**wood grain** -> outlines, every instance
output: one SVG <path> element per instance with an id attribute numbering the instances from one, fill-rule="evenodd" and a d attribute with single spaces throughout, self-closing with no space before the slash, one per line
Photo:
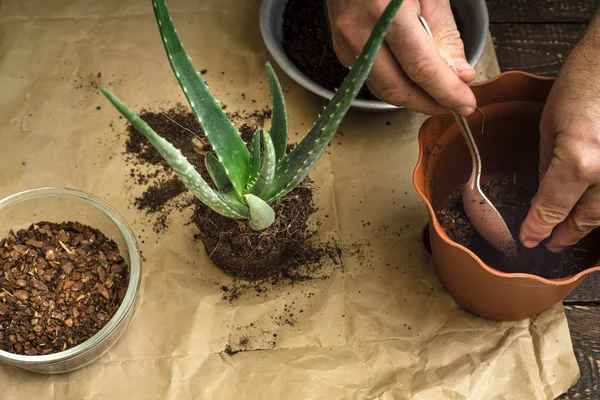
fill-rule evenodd
<path id="1" fill-rule="evenodd" d="M 518 22 L 536 23 L 543 22 L 575 22 L 584 23 L 588 22 L 596 9 L 598 4 L 598 0 L 488 0 L 487 5 L 491 23 Z"/>
<path id="2" fill-rule="evenodd" d="M 567 56 L 582 36 L 587 24 L 576 23 L 572 24 L 509 24 L 491 24 L 490 28 L 501 71 L 520 70 L 543 76 L 556 76 Z"/>
<path id="3" fill-rule="evenodd" d="M 595 273 L 590 276 L 577 288 L 569 295 L 563 304 L 569 305 L 573 305 L 585 303 L 596 303 L 597 306 L 600 306 L 600 273 Z M 598 321 L 598 325 L 600 326 L 600 321 Z"/>
<path id="4" fill-rule="evenodd" d="M 558 399 L 583 399 L 596 400 L 600 399 L 600 378 L 599 374 L 600 360 L 600 307 L 594 306 L 565 306 L 565 311 L 567 315 L 574 351 L 579 364 L 581 374 L 581 378 L 567 393 Z"/>

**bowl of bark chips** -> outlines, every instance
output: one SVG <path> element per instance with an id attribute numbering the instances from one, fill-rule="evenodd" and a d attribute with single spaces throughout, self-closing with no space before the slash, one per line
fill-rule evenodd
<path id="1" fill-rule="evenodd" d="M 129 324 L 140 284 L 141 270 L 140 252 L 135 236 L 123 218 L 104 202 L 86 193 L 66 188 L 39 188 L 16 194 L 0 201 L 0 318 L 0 362 L 34 372 L 49 374 L 63 373 L 84 367 L 98 358 L 116 343 Z"/>
<path id="2" fill-rule="evenodd" d="M 338 59 L 335 52 L 327 13 L 326 0 L 262 0 L 259 20 L 262 38 L 270 54 L 282 70 L 302 87 L 325 99 L 331 99 L 349 71 Z M 477 64 L 484 50 L 488 36 L 489 18 L 485 0 L 451 0 L 450 5 L 459 32 L 463 41 L 467 60 L 473 67 Z M 401 108 L 377 99 L 365 84 L 352 103 L 352 108 L 364 111 L 389 111 Z"/>

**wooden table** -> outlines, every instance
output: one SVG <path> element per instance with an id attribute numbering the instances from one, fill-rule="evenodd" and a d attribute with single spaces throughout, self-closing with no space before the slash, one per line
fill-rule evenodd
<path id="1" fill-rule="evenodd" d="M 487 0 L 490 17 L 490 27 L 501 70 L 521 70 L 544 76 L 556 76 L 561 66 L 568 54 L 584 33 L 586 26 L 600 1 L 596 0 Z M 580 367 L 582 377 L 561 399 L 600 399 L 600 276 L 597 274 L 592 276 L 564 301 L 575 353 Z"/>

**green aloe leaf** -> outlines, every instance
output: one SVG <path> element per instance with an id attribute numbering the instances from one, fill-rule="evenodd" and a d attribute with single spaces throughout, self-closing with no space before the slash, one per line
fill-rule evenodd
<path id="1" fill-rule="evenodd" d="M 103 94 L 108 98 L 117 109 L 133 126 L 137 130 L 145 136 L 167 162 L 190 191 L 201 201 L 216 212 L 228 217 L 237 219 L 244 218 L 248 218 L 250 215 L 248 207 L 233 197 L 213 190 L 204 180 L 201 176 L 180 152 L 166 140 L 158 135 L 151 127 L 130 109 L 119 99 L 113 94 L 106 89 L 102 89 Z"/>
<path id="2" fill-rule="evenodd" d="M 212 180 L 219 191 L 223 191 L 228 188 L 231 184 L 225 170 L 214 153 L 207 153 L 205 156 L 205 165 L 208 172 Z"/>
<path id="3" fill-rule="evenodd" d="M 262 159 L 262 163 L 259 176 L 256 182 L 248 191 L 250 193 L 260 197 L 269 187 L 273 182 L 275 176 L 276 160 L 276 154 L 273 142 L 269 133 L 265 130 L 262 131 L 263 137 L 264 149 Z"/>
<path id="4" fill-rule="evenodd" d="M 206 135 L 225 170 L 236 192 L 241 199 L 248 180 L 250 155 L 237 130 L 212 95 L 186 52 L 175 29 L 164 0 L 153 0 L 154 11 L 166 52 L 171 66 L 178 80 Z"/>
<path id="5" fill-rule="evenodd" d="M 257 231 L 266 229 L 268 227 L 272 224 L 275 218 L 275 214 L 273 209 L 264 201 L 258 197 L 252 194 L 245 194 L 245 198 L 249 208 L 251 217 L 250 216 L 249 224 L 250 228 Z"/>
<path id="6" fill-rule="evenodd" d="M 379 19 L 355 64 L 314 126 L 300 143 L 284 158 L 277 164 L 275 180 L 263 198 L 270 202 L 283 196 L 303 181 L 322 155 L 338 128 L 342 119 L 345 115 L 354 99 L 363 85 L 384 39 L 387 31 L 396 13 L 404 0 L 391 0 Z"/>
<path id="7" fill-rule="evenodd" d="M 261 152 L 261 129 L 257 129 L 252 138 L 250 149 L 250 171 L 248 183 L 247 187 L 249 188 L 253 186 L 256 182 L 258 178 L 260 173 L 261 157 L 260 150 Z"/>
<path id="8" fill-rule="evenodd" d="M 285 98 L 279 81 L 270 63 L 267 62 L 266 67 L 271 95 L 272 107 L 272 117 L 270 134 L 274 145 L 277 159 L 278 162 L 285 156 L 288 139 L 288 123 Z"/>

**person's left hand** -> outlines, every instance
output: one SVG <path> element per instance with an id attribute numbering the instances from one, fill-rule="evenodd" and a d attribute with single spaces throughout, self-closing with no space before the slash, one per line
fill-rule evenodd
<path id="1" fill-rule="evenodd" d="M 461 36 L 453 16 L 449 0 L 404 0 L 393 20 L 369 74 L 367 85 L 375 96 L 386 102 L 430 115 L 447 113 L 451 109 L 464 116 L 472 114 L 476 108 L 476 99 L 468 84 L 476 77 L 476 71 L 467 61 Z M 334 49 L 341 63 L 347 67 L 352 66 L 361 52 L 374 26 L 390 0 L 326 0 L 328 17 L 330 22 Z M 425 18 L 435 39 L 430 38 L 419 19 L 419 14 Z"/>
<path id="2" fill-rule="evenodd" d="M 535 247 L 542 241 L 551 236 L 546 246 L 551 251 L 556 252 L 576 243 L 594 229 L 600 226 L 600 42 L 587 37 L 583 39 L 577 48 L 572 52 L 562 69 L 551 91 L 543 112 L 540 125 L 540 169 L 541 179 L 538 191 L 532 202 L 531 208 L 521 228 L 520 239 L 525 247 Z"/>

